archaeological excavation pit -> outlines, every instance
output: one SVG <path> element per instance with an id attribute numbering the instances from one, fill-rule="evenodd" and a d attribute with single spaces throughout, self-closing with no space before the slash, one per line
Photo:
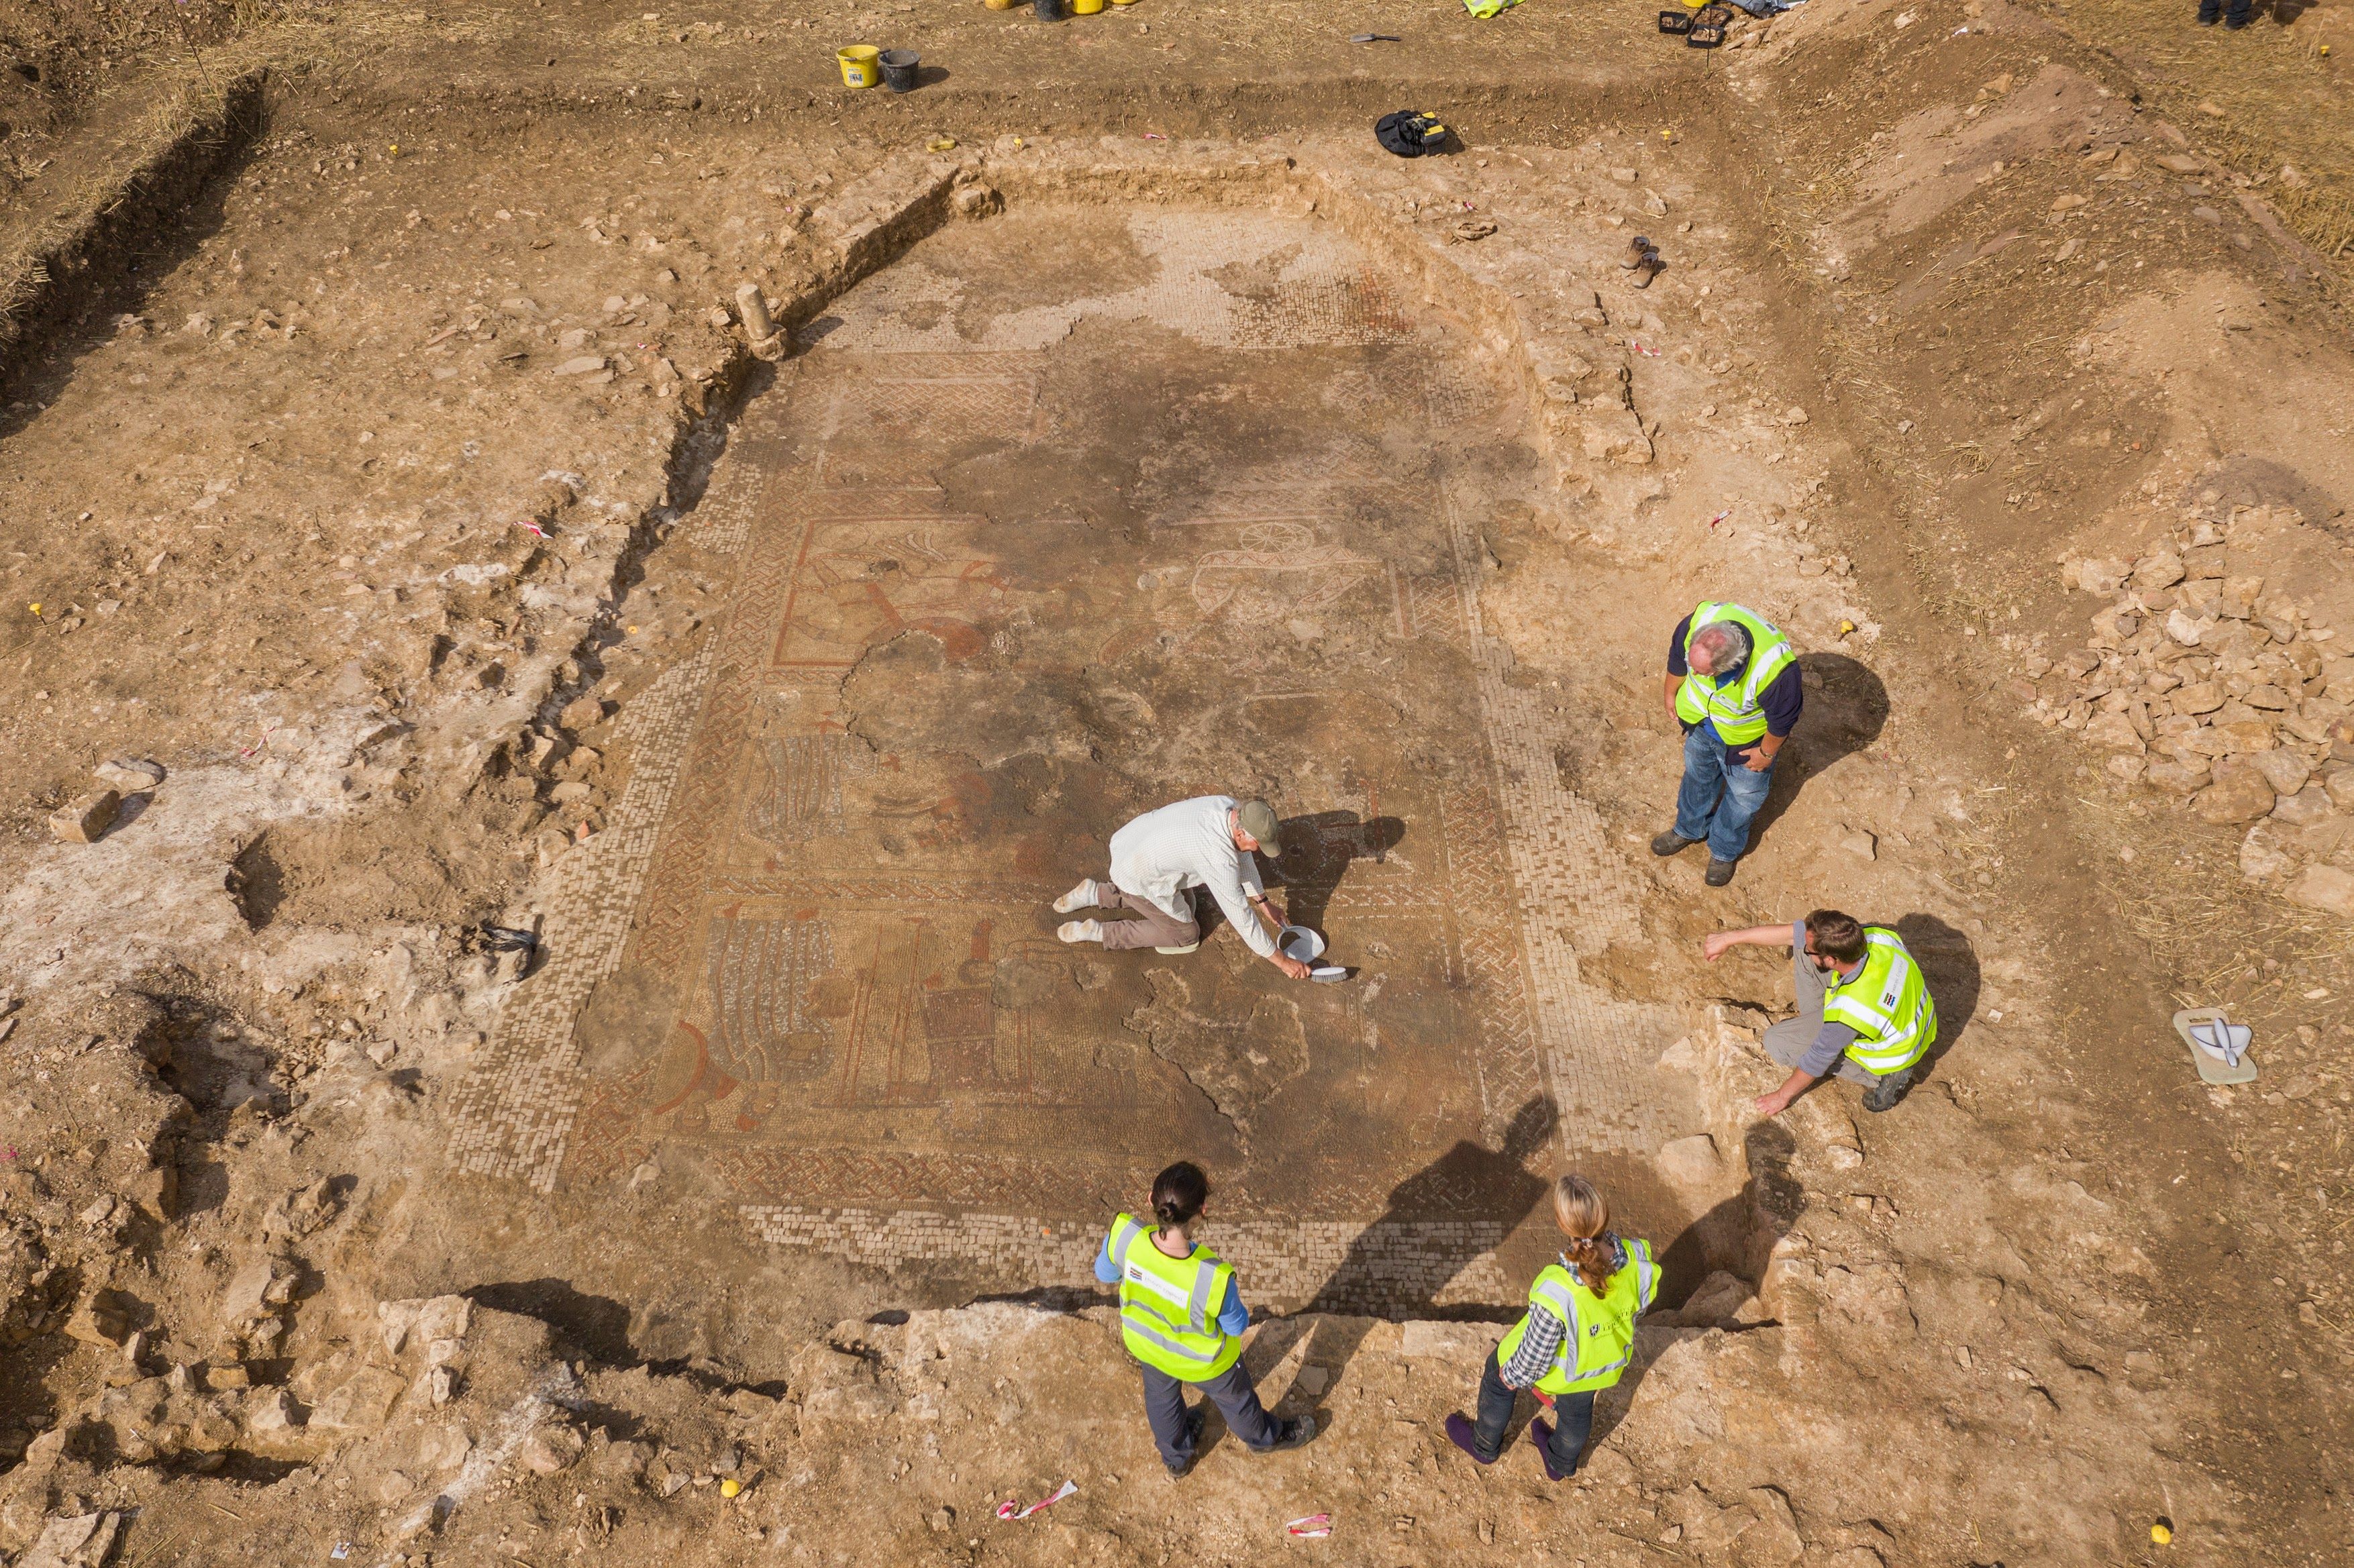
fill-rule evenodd
<path id="1" fill-rule="evenodd" d="M 628 710 L 631 780 L 596 850 L 565 861 L 547 905 L 552 964 L 514 995 L 462 1102 L 462 1166 L 558 1193 L 606 1191 L 652 1169 L 695 1169 L 755 1246 L 818 1252 L 970 1289 L 1082 1287 L 1103 1222 L 1176 1157 L 1202 1160 L 1220 1185 L 1220 1243 L 1265 1300 L 1396 1315 L 1503 1309 L 1545 1243 L 1539 1171 L 1563 1158 L 1618 1173 L 1639 1217 L 1670 1236 L 1687 1226 L 1647 1161 L 1692 1118 L 1654 1062 L 1685 1025 L 1680 1010 L 1615 1000 L 1580 959 L 1635 932 L 1635 893 L 1591 806 L 1564 789 L 1534 703 L 1477 606 L 1483 524 L 1543 467 L 1517 420 L 1513 367 L 1474 355 L 1469 324 L 1393 260 L 1296 200 L 1093 202 L 1066 195 L 943 227 L 801 324 L 796 353 L 747 406 L 686 530 L 726 573 L 715 640 Z M 1223 928 L 1190 957 L 1064 946 L 1048 903 L 1082 875 L 1104 874 L 1108 834 L 1138 811 L 1205 792 L 1267 795 L 1286 820 L 1280 894 L 1352 975 L 1334 986 L 1285 981 Z"/>
<path id="2" fill-rule="evenodd" d="M 2342 80 L 2318 53 L 2343 5 L 2210 32 L 2150 0 L 2025 11 L 2002 0 L 1808 0 L 1695 52 L 1643 8 L 1117 5 L 1052 26 L 1028 7 L 421 0 L 401 8 L 129 0 L 0 26 L 0 1558 L 61 1563 L 1219 1563 L 1257 1562 L 1320 1513 L 1348 1563 L 2211 1563 L 2346 1558 L 2347 1178 L 2354 743 Z M 1240 1351 L 1271 1413 L 1319 1421 L 1308 1447 L 1261 1457 L 1214 1423 L 1195 1473 L 1164 1484 L 1095 1247 L 1174 1159 L 1209 1169 L 1206 1225 L 1254 1319 Z M 1543 1185 L 1583 1171 L 1665 1270 L 1569 1486 L 1521 1449 L 1477 1468 L 1448 1435 L 1556 1240 Z M 1214 790 L 1274 801 L 1288 848 L 1268 880 L 1347 978 L 1288 982 L 1217 923 L 1191 955 L 1065 946 L 1052 908 L 1136 813 Z M 1788 635 L 1805 699 L 1732 881 L 1666 842 L 1684 755 L 1660 670 L 1680 617 L 1729 599 Z M 1940 1033 L 1893 1107 L 1832 1081 L 1789 1099 L 1763 1035 L 1795 1001 L 1787 921 L 1828 906 L 1896 928 L 1921 964 Z M 2254 1082 L 2206 1083 L 2171 1019 L 2222 1006 L 2253 1038 Z M 834 51 L 860 42 L 921 52 L 913 92 L 851 89 Z M 1372 127 L 1409 103 L 1453 128 L 1437 156 L 1394 157 Z"/>

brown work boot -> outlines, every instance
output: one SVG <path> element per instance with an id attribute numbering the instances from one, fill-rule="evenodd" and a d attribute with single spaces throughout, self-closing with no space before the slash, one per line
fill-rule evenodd
<path id="1" fill-rule="evenodd" d="M 1684 849 L 1703 841 L 1681 836 L 1671 829 L 1656 835 L 1650 842 L 1651 853 L 1659 857 L 1670 857 L 1680 853 Z"/>

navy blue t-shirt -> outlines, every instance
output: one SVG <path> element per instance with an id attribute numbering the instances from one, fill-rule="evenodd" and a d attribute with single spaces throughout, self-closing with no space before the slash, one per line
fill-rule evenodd
<path id="1" fill-rule="evenodd" d="M 1799 718 L 1803 705 L 1803 686 L 1800 669 L 1795 659 L 1776 676 L 1760 695 L 1760 705 L 1766 718 L 1768 734 L 1787 737 Z M 1672 633 L 1667 665 L 1669 674 L 1684 678 L 1691 671 L 1684 652 L 1690 630 L 1690 614 L 1678 622 Z M 1713 678 L 1720 688 L 1742 679 L 1745 673 L 1745 664 Z M 1757 743 L 1723 744 L 1728 756 L 1736 756 Z M 1688 736 L 1694 726 L 1687 722 L 1682 727 Z"/>

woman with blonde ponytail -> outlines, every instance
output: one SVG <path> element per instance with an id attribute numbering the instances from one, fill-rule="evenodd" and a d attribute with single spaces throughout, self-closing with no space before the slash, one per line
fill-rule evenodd
<path id="1" fill-rule="evenodd" d="M 1617 1383 L 1630 1361 L 1635 1319 L 1656 1298 L 1657 1271 L 1648 1242 L 1618 1236 L 1608 1229 L 1608 1205 L 1590 1181 L 1566 1172 L 1553 1186 L 1553 1203 L 1557 1226 L 1568 1239 L 1556 1264 L 1543 1269 L 1530 1288 L 1528 1309 L 1491 1352 L 1480 1382 L 1476 1422 L 1459 1413 L 1449 1414 L 1445 1426 L 1452 1442 L 1483 1466 L 1497 1462 L 1520 1389 L 1531 1390 L 1554 1411 L 1555 1422 L 1532 1419 L 1528 1429 L 1550 1478 L 1560 1481 L 1575 1474 L 1590 1429 L 1596 1394 Z"/>

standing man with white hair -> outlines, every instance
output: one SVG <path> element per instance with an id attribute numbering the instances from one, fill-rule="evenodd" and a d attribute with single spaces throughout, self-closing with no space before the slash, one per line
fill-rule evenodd
<path id="1" fill-rule="evenodd" d="M 1670 640 L 1662 700 L 1685 731 L 1684 763 L 1674 825 L 1650 842 L 1655 855 L 1670 857 L 1694 843 L 1707 842 L 1711 856 L 1704 881 L 1712 888 L 1727 885 L 1747 844 L 1751 821 L 1766 799 L 1774 760 L 1802 713 L 1802 679 L 1792 647 L 1777 629 L 1753 611 L 1730 602 L 1704 602 L 1676 626 Z"/>

